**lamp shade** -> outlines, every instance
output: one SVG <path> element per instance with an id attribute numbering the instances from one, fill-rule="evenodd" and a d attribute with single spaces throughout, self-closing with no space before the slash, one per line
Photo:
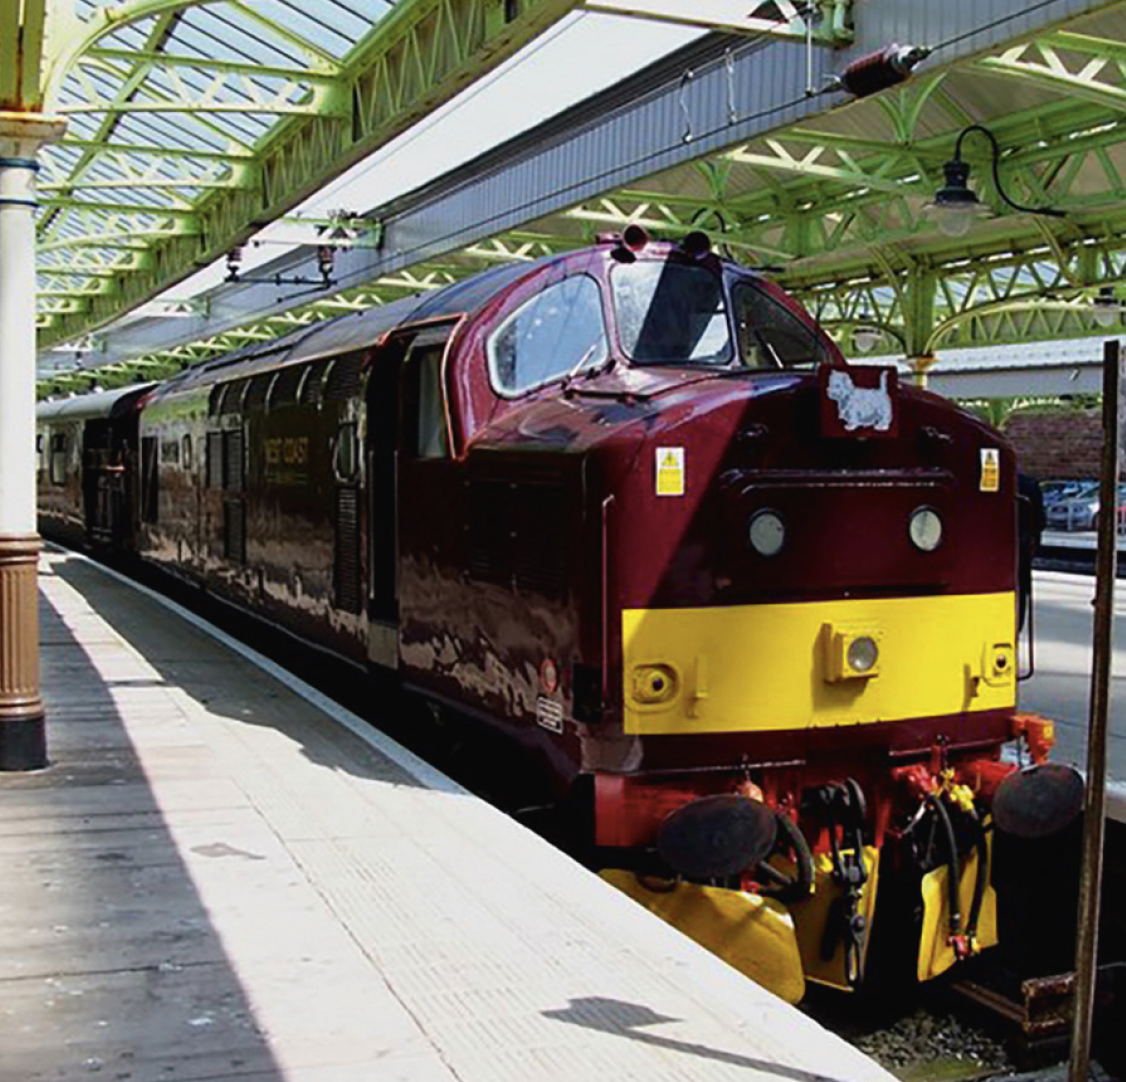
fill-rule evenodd
<path id="1" fill-rule="evenodd" d="M 968 185 L 969 163 L 957 158 L 944 163 L 945 186 L 935 193 L 934 201 L 926 208 L 932 213 L 940 230 L 948 236 L 962 236 L 968 232 L 975 218 L 987 212 L 976 195 Z"/>

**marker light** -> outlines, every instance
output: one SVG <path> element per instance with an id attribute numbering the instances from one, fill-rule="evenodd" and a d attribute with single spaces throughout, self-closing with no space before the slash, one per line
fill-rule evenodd
<path id="1" fill-rule="evenodd" d="M 847 662 L 850 669 L 859 674 L 867 673 L 873 670 L 878 660 L 879 650 L 875 639 L 869 636 L 859 636 L 849 643 L 847 651 Z"/>
<path id="2" fill-rule="evenodd" d="M 938 547 L 942 540 L 943 532 L 943 525 L 940 516 L 934 509 L 927 507 L 920 507 L 912 513 L 909 523 L 909 534 L 914 545 L 923 552 L 932 552 Z"/>
<path id="3" fill-rule="evenodd" d="M 877 677 L 880 670 L 880 644 L 883 634 L 882 630 L 873 626 L 863 627 L 852 625 L 826 625 L 823 633 L 826 648 L 825 667 L 825 679 L 829 682 L 860 680 L 868 681 Z"/>
<path id="4" fill-rule="evenodd" d="M 760 555 L 767 557 L 776 555 L 783 547 L 785 539 L 785 525 L 780 515 L 770 510 L 760 510 L 751 517 L 749 528 L 749 539 L 752 546 Z"/>

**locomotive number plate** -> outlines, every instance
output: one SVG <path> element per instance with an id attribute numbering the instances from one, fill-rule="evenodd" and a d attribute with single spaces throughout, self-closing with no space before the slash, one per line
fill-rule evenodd
<path id="1" fill-rule="evenodd" d="M 562 704 L 541 694 L 537 697 L 536 714 L 536 720 L 539 725 L 556 733 L 561 733 L 563 729 L 563 711 Z"/>

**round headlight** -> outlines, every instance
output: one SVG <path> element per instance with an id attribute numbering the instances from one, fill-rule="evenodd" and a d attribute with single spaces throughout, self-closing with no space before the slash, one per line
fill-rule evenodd
<path id="1" fill-rule="evenodd" d="M 940 516 L 934 509 L 927 507 L 920 507 L 912 513 L 909 524 L 909 531 L 912 542 L 920 550 L 926 552 L 933 552 L 941 543 L 943 532 L 943 525 Z"/>
<path id="2" fill-rule="evenodd" d="M 851 670 L 858 673 L 866 673 L 873 669 L 878 659 L 879 654 L 878 647 L 874 639 L 868 636 L 860 636 L 849 643 L 847 653 L 847 661 Z"/>
<path id="3" fill-rule="evenodd" d="M 751 517 L 749 528 L 749 539 L 752 546 L 759 554 L 767 557 L 775 555 L 782 549 L 785 539 L 785 527 L 782 519 L 776 512 L 768 510 L 760 510 Z"/>

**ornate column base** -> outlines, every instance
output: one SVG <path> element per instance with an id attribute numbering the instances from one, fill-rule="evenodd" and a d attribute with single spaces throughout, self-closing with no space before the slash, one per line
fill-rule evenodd
<path id="1" fill-rule="evenodd" d="M 36 535 L 0 535 L 0 771 L 23 771 L 44 768 L 47 764 L 45 710 L 40 694 L 38 638 L 37 566 L 41 543 Z"/>

